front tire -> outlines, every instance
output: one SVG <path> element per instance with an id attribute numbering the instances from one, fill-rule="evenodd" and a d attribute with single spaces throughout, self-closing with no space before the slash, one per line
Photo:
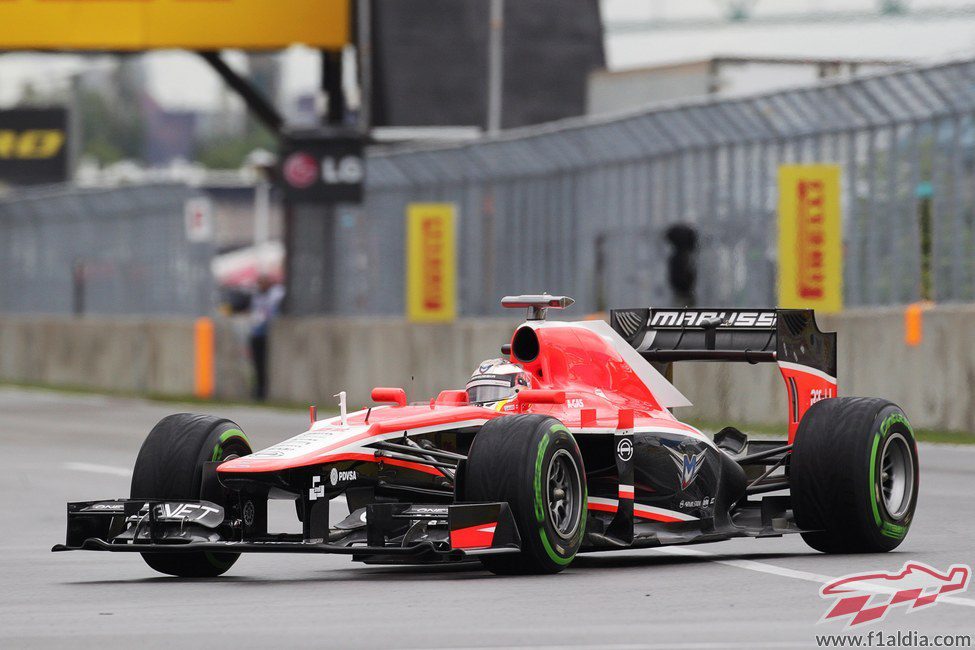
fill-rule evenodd
<path id="1" fill-rule="evenodd" d="M 201 498 L 203 468 L 205 462 L 220 461 L 251 454 L 250 444 L 238 425 L 229 420 L 212 416 L 183 413 L 165 417 L 152 429 L 141 447 L 134 469 L 131 486 L 131 499 L 197 500 Z M 239 553 L 184 552 L 180 553 L 143 553 L 142 557 L 149 566 L 160 573 L 182 577 L 214 577 L 225 573 L 238 559 Z M 226 508 L 229 503 L 219 503 Z"/>
<path id="2" fill-rule="evenodd" d="M 790 469 L 792 500 L 797 526 L 808 531 L 801 534 L 810 547 L 826 553 L 861 553 L 890 551 L 902 543 L 911 525 L 918 495 L 919 475 L 917 448 L 912 428 L 903 411 L 893 403 L 879 398 L 849 398 L 826 399 L 813 405 L 803 417 L 795 437 Z"/>
<path id="3" fill-rule="evenodd" d="M 560 572 L 571 563 L 581 545 L 585 532 L 587 508 L 587 494 L 583 461 L 578 445 L 569 431 L 557 419 L 536 415 L 515 415 L 496 418 L 484 424 L 474 439 L 467 461 L 465 499 L 469 501 L 503 501 L 509 504 L 521 537 L 522 551 L 518 554 L 481 558 L 485 567 L 496 574 L 548 574 Z"/>

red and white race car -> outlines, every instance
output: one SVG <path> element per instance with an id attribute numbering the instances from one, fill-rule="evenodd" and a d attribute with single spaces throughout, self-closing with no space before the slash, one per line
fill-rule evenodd
<path id="1" fill-rule="evenodd" d="M 910 527 L 918 494 L 917 448 L 910 424 L 898 406 L 877 398 L 836 398 L 836 336 L 820 332 L 810 310 L 628 309 L 611 311 L 611 321 L 556 322 L 545 319 L 548 311 L 571 305 L 571 298 L 546 295 L 505 297 L 503 306 L 528 309 L 528 318 L 501 347 L 504 357 L 480 364 L 465 389 L 446 390 L 426 402 L 409 404 L 402 388 L 375 388 L 372 407 L 313 421 L 307 431 L 255 453 L 238 424 L 213 416 L 181 414 L 166 417 L 151 430 L 136 460 L 129 499 L 69 503 L 67 541 L 53 549 L 139 552 L 156 571 L 179 576 L 212 576 L 224 573 L 242 552 L 341 553 L 367 563 L 442 563 L 477 559 L 494 573 L 556 573 L 570 564 L 577 553 L 799 533 L 814 548 L 826 552 L 888 551 L 900 544 Z M 780 440 L 753 440 L 728 425 L 711 438 L 675 417 L 670 410 L 689 402 L 664 376 L 677 361 L 736 361 L 777 364 L 787 386 L 789 430 Z M 267 529 L 268 499 L 293 500 L 304 532 L 277 535 Z M 330 501 L 344 494 L 350 514 L 333 526 L 329 517 Z"/>

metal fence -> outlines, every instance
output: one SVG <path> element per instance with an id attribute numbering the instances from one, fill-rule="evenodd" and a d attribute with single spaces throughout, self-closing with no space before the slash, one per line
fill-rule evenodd
<path id="1" fill-rule="evenodd" d="M 514 131 L 497 138 L 459 146 L 376 154 L 368 159 L 367 199 L 363 207 L 344 209 L 331 227 L 338 267 L 335 311 L 350 313 L 402 313 L 404 301 L 404 215 L 407 202 L 450 201 L 459 205 L 460 310 L 467 314 L 497 313 L 497 299 L 504 293 L 548 290 L 573 295 L 584 311 L 623 305 L 673 303 L 666 277 L 667 248 L 662 234 L 671 223 L 691 223 L 700 233 L 697 303 L 719 305 L 767 305 L 775 303 L 777 171 L 781 163 L 830 162 L 842 164 L 846 305 L 904 304 L 924 297 L 942 301 L 975 299 L 973 221 L 975 202 L 975 60 L 921 68 L 915 68 L 745 98 L 688 102 L 598 121 L 582 119 Z M 314 311 L 320 288 L 310 276 L 293 285 L 292 305 L 297 313 Z M 311 257 L 323 247 L 317 235 L 294 240 L 295 255 Z M 309 221 L 321 218 L 308 213 L 297 218 L 296 232 L 313 231 Z"/>
<path id="2" fill-rule="evenodd" d="M 177 183 L 106 189 L 81 189 L 62 186 L 23 191 L 0 202 L 0 313 L 66 313 L 199 315 L 211 312 L 215 304 L 214 285 L 210 268 L 213 244 L 188 242 L 183 217 L 184 205 L 192 190 Z"/>

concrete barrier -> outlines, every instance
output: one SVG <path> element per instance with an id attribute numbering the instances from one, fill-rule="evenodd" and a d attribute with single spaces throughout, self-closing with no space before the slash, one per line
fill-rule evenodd
<path id="1" fill-rule="evenodd" d="M 0 381 L 41 384 L 59 387 L 74 387 L 116 392 L 178 396 L 192 396 L 194 387 L 193 320 L 156 318 L 33 316 L 1 316 L 0 321 Z M 243 354 L 239 326 L 230 321 L 217 321 L 216 350 L 217 398 L 236 399 L 246 396 L 250 382 L 248 363 Z"/>
<path id="2" fill-rule="evenodd" d="M 270 387 L 272 400 L 318 404 L 324 408 L 334 404 L 333 394 L 347 390 L 350 405 L 368 404 L 370 388 L 379 385 L 404 387 L 412 401 L 428 399 L 442 389 L 462 386 L 478 361 L 500 355 L 500 345 L 508 341 L 517 321 L 506 319 L 463 320 L 443 325 L 409 324 L 398 318 L 282 318 L 275 322 L 271 330 Z M 904 308 L 857 310 L 819 318 L 822 329 L 839 332 L 839 394 L 884 396 L 901 405 L 918 427 L 975 431 L 975 305 L 942 306 L 925 311 L 922 318 L 923 338 L 917 346 L 905 344 Z M 0 316 L 0 380 L 163 395 L 191 395 L 193 390 L 193 320 L 185 319 L 84 318 Z M 696 404 L 677 413 L 715 423 L 740 423 L 784 426 L 786 415 L 785 389 L 778 371 L 771 365 L 684 363 L 675 367 L 675 383 Z M 248 399 L 251 373 L 246 346 L 247 320 L 218 320 L 216 324 L 216 398 Z"/>
<path id="3" fill-rule="evenodd" d="M 500 356 L 500 345 L 509 341 L 516 321 L 501 319 L 462 320 L 450 325 L 419 325 L 393 319 L 282 318 L 273 324 L 270 345 L 270 396 L 273 400 L 298 403 L 318 403 L 325 409 L 334 404 L 333 394 L 346 390 L 351 404 L 368 404 L 371 389 L 379 384 L 406 388 L 411 400 L 429 399 L 442 389 L 463 386 L 476 364 L 485 358 Z M 120 317 L 0 316 L 0 381 L 117 392 L 171 396 L 191 396 L 194 389 L 194 320 Z M 248 323 L 246 319 L 218 319 L 215 323 L 215 398 L 244 401 L 250 397 L 252 374 L 247 343 Z"/>

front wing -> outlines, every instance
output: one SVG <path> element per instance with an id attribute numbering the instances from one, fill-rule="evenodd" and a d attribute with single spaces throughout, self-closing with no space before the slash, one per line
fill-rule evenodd
<path id="1" fill-rule="evenodd" d="M 370 563 L 424 563 L 461 561 L 479 556 L 520 552 L 521 541 L 508 504 L 503 502 L 442 505 L 390 503 L 372 504 L 365 508 L 364 530 L 336 538 L 336 531 L 306 526 L 306 531 L 320 529 L 322 536 L 312 537 L 301 534 L 269 534 L 247 535 L 242 522 L 229 520 L 221 506 L 205 500 L 176 501 L 119 499 L 119 500 L 68 503 L 66 543 L 53 546 L 52 551 L 88 550 L 94 551 L 154 553 L 190 553 L 194 552 L 323 553 L 352 555 L 353 559 Z"/>

